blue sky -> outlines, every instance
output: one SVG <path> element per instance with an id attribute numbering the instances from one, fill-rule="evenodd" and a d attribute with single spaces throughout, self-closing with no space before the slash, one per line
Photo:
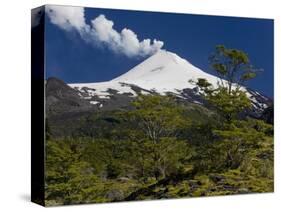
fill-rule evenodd
<path id="1" fill-rule="evenodd" d="M 119 10 L 99 9 L 85 8 L 84 12 L 86 25 L 89 25 L 91 20 L 102 14 L 109 20 L 114 21 L 114 29 L 119 32 L 124 28 L 130 29 L 136 33 L 140 41 L 147 38 L 160 40 L 164 42 L 163 49 L 171 51 L 188 60 L 194 65 L 207 72 L 214 74 L 209 68 L 208 57 L 216 45 L 222 44 L 227 47 L 240 49 L 244 51 L 248 54 L 253 65 L 258 68 L 265 70 L 249 83 L 249 87 L 259 91 L 271 97 L 273 96 L 273 21 L 266 19 L 255 19 L 211 16 L 180 14 L 146 12 Z M 82 38 L 78 31 L 74 29 L 63 28 L 58 25 L 61 23 L 55 24 L 47 15 L 45 20 L 46 34 L 46 77 L 57 77 L 68 83 L 81 82 L 95 82 L 109 80 L 124 73 L 148 57 L 148 55 L 138 55 L 130 56 L 114 51 L 106 45 L 102 45 L 94 40 L 87 42 L 87 38 Z M 80 23 L 75 23 L 78 28 Z"/>

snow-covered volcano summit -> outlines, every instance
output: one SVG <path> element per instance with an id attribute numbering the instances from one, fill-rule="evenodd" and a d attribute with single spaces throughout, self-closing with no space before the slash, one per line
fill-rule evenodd
<path id="1" fill-rule="evenodd" d="M 97 95 L 102 98 L 109 98 L 110 96 L 109 90 L 116 90 L 118 94 L 127 93 L 135 96 L 136 92 L 132 89 L 132 85 L 141 88 L 143 93 L 146 91 L 153 91 L 157 93 L 163 94 L 170 92 L 180 95 L 183 89 L 188 88 L 193 88 L 196 86 L 189 80 L 195 80 L 198 78 L 206 78 L 210 82 L 216 85 L 218 78 L 205 72 L 194 66 L 186 60 L 171 52 L 163 50 L 159 50 L 159 51 L 147 59 L 124 74 L 110 81 L 97 83 L 70 84 L 70 86 L 83 92 L 87 88 L 91 89 L 90 95 Z"/>
<path id="2" fill-rule="evenodd" d="M 185 88 L 191 88 L 195 87 L 194 84 L 190 83 L 190 79 L 195 81 L 198 78 L 205 78 L 216 85 L 218 79 L 214 76 L 206 73 L 194 66 L 186 60 L 180 57 L 176 54 L 168 51 L 163 50 L 159 50 L 158 52 L 126 73 L 112 80 L 114 82 L 124 82 L 130 84 L 134 84 L 146 89 L 149 90 L 153 89 L 157 92 L 163 94 L 166 92 L 170 92 L 179 93 L 179 91 Z"/>
<path id="3" fill-rule="evenodd" d="M 96 104 L 102 106 L 102 104 L 107 99 L 116 98 L 116 95 L 125 95 L 128 97 L 135 97 L 139 93 L 143 94 L 156 93 L 163 95 L 167 93 L 172 93 L 181 98 L 198 103 L 197 99 L 199 95 L 195 88 L 197 86 L 192 82 L 197 81 L 198 78 L 205 78 L 216 87 L 219 80 L 217 77 L 207 73 L 196 67 L 186 60 L 180 57 L 176 54 L 165 50 L 160 50 L 124 74 L 116 78 L 109 81 L 96 83 L 89 83 L 69 84 L 69 86 L 77 90 L 82 98 L 90 101 L 91 104 Z M 257 109 L 262 110 L 267 107 L 266 103 L 269 99 L 254 91 L 247 89 L 247 94 Z"/>

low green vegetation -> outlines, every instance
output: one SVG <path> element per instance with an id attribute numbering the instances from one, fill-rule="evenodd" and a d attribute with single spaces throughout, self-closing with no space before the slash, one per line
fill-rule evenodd
<path id="1" fill-rule="evenodd" d="M 60 139 L 50 137 L 46 144 L 46 201 L 47 205 L 121 201 L 128 199 L 149 199 L 168 198 L 248 193 L 273 191 L 273 130 L 272 125 L 267 124 L 263 121 L 248 118 L 243 120 L 234 120 L 230 123 L 220 123 L 217 113 L 207 115 L 205 110 L 202 116 L 208 117 L 203 121 L 199 121 L 190 115 L 183 104 L 178 103 L 169 97 L 153 96 L 142 96 L 134 102 L 136 109 L 128 112 L 116 112 L 111 114 L 111 120 L 107 115 L 108 125 L 115 125 L 103 135 L 103 129 L 93 128 L 100 131 L 96 134 L 93 132 L 83 136 Z M 101 117 L 101 113 L 91 117 L 94 122 Z M 195 108 L 200 111 L 200 106 L 193 106 Z"/>
<path id="2" fill-rule="evenodd" d="M 112 202 L 118 201 L 206 196 L 268 192 L 273 192 L 273 126 L 263 121 L 239 115 L 252 105 L 244 92 L 238 88 L 233 89 L 233 85 L 225 87 L 221 85 L 214 89 L 205 79 L 198 79 L 197 84 L 209 105 L 208 109 L 203 106 L 184 102 L 172 96 L 148 95 L 141 95 L 132 102 L 132 110 L 124 111 L 98 112 L 80 120 L 81 130 L 73 136 L 58 138 L 52 136 L 51 127 L 47 127 L 46 156 L 46 205 Z M 235 60 L 242 63 L 248 63 L 247 58 L 240 52 L 232 52 L 219 46 L 217 51 L 222 51 L 235 64 Z M 229 72 L 216 59 L 216 68 L 224 74 Z M 250 75 L 244 78 L 250 79 L 254 75 Z"/>

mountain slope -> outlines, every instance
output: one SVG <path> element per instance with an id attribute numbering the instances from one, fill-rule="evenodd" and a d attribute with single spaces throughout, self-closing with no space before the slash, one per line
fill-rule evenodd
<path id="1" fill-rule="evenodd" d="M 93 106 L 87 101 L 83 99 L 81 99 L 76 90 L 73 89 L 63 82 L 63 81 L 53 77 L 52 77 L 47 80 L 46 85 L 46 113 L 49 114 L 54 114 L 61 113 L 65 111 L 78 111 L 87 110 Z"/>
<path id="2" fill-rule="evenodd" d="M 202 99 L 195 84 L 193 82 L 200 78 L 205 78 L 216 87 L 219 80 L 217 77 L 207 73 L 194 66 L 186 60 L 171 52 L 163 50 L 159 50 L 159 51 L 147 59 L 124 74 L 116 78 L 109 81 L 96 83 L 81 83 L 69 84 L 69 86 L 79 91 L 81 98 L 89 100 L 91 104 L 103 106 L 106 101 L 111 99 L 118 95 L 124 95 L 128 97 L 134 97 L 141 94 L 157 93 L 163 95 L 170 93 L 194 103 L 202 103 Z M 255 110 L 259 112 L 263 111 L 271 101 L 270 99 L 253 90 L 242 88 L 246 91 L 253 104 Z"/>
<path id="3" fill-rule="evenodd" d="M 216 85 L 217 79 L 215 76 L 208 74 L 197 68 L 190 63 L 186 60 L 181 58 L 177 55 L 167 51 L 161 50 L 149 58 L 126 73 L 112 80 L 114 82 L 124 82 L 130 84 L 134 84 L 146 89 L 151 90 L 153 89 L 160 94 L 164 94 L 168 92 L 178 93 L 185 88 L 193 88 L 196 86 L 188 81 L 193 79 L 194 81 L 198 78 L 205 78 L 212 83 Z"/>
<path id="4" fill-rule="evenodd" d="M 214 76 L 206 73 L 192 65 L 192 64 L 173 53 L 163 50 L 159 50 L 158 52 L 124 74 L 110 81 L 97 83 L 68 84 L 71 86 L 83 92 L 83 88 L 90 88 L 93 91 L 88 90 L 88 95 L 96 95 L 102 98 L 110 98 L 109 88 L 115 90 L 119 93 L 127 93 L 135 96 L 138 94 L 130 86 L 134 85 L 140 88 L 144 94 L 148 91 L 153 91 L 162 94 L 170 92 L 177 94 L 181 94 L 181 91 L 186 88 L 193 88 L 196 86 L 188 81 L 195 80 L 198 78 L 205 78 L 215 85 L 218 79 Z"/>

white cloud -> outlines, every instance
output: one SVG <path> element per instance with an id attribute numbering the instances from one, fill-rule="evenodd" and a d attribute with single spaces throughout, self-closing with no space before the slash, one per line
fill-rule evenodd
<path id="1" fill-rule="evenodd" d="M 79 31 L 83 30 L 86 26 L 84 14 L 84 8 L 82 7 L 59 6 L 56 5 L 47 5 L 46 8 L 46 13 L 50 19 L 51 23 L 52 23 L 65 30 L 70 30 L 74 29 Z"/>
<path id="2" fill-rule="evenodd" d="M 86 42 L 90 43 L 96 46 L 101 44 L 107 46 L 111 50 L 117 53 L 121 53 L 129 57 L 150 55 L 161 49 L 164 44 L 164 42 L 154 39 L 152 42 L 151 39 L 145 39 L 142 41 L 139 40 L 136 33 L 129 29 L 125 28 L 119 32 L 114 29 L 114 23 L 112 20 L 108 20 L 104 15 L 100 15 L 91 21 L 91 25 L 86 24 L 85 17 L 85 12 L 83 7 L 78 7 L 50 6 L 50 5 L 46 7 L 46 13 L 50 19 L 51 23 L 55 24 L 62 29 L 68 31 L 72 30 L 76 30 Z"/>
<path id="3" fill-rule="evenodd" d="M 120 36 L 118 32 L 113 29 L 113 25 L 114 25 L 113 21 L 107 20 L 104 15 L 101 15 L 91 21 L 92 25 L 92 30 L 99 40 L 105 42 L 109 42 L 113 41 L 116 42 L 120 42 Z"/>
<path id="4" fill-rule="evenodd" d="M 133 54 L 131 55 L 137 54 L 140 50 L 140 43 L 138 39 L 136 34 L 132 31 L 129 29 L 124 28 L 121 32 L 121 36 L 122 40 L 121 44 L 123 49 L 130 55 Z"/>

